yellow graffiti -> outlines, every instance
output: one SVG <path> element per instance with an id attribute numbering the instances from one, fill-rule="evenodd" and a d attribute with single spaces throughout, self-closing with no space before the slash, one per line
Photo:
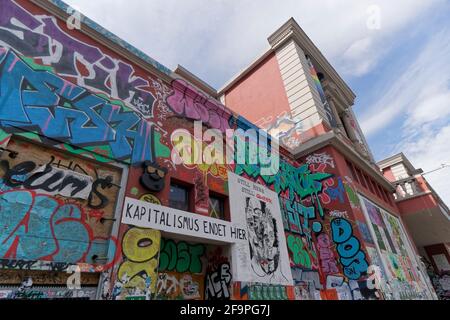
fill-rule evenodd
<path id="1" fill-rule="evenodd" d="M 203 157 L 203 150 L 206 150 L 210 147 L 205 143 L 196 139 L 186 130 L 182 129 L 176 130 L 172 133 L 171 139 L 173 146 L 171 157 L 174 164 L 183 164 L 189 168 L 198 168 L 205 175 L 209 174 L 215 177 L 226 180 L 228 179 L 227 172 L 230 168 L 225 164 L 223 151 L 217 149 L 217 154 L 214 156 L 223 160 L 218 163 L 207 164 Z"/>
<path id="2" fill-rule="evenodd" d="M 156 230 L 139 228 L 131 228 L 125 234 L 122 241 L 122 246 L 123 254 L 126 259 L 120 266 L 117 274 L 118 278 L 123 284 L 123 288 L 133 289 L 145 293 L 154 293 L 157 280 L 158 255 L 160 246 L 161 236 L 160 231 Z"/>
<path id="3" fill-rule="evenodd" d="M 141 202 L 142 201 L 143 201 L 151 203 L 160 205 L 161 203 L 159 199 L 155 196 L 151 194 L 145 194 L 140 197 Z"/>
<path id="4" fill-rule="evenodd" d="M 228 169 L 226 165 L 212 164 L 211 165 L 205 164 L 200 164 L 199 166 L 198 164 L 198 169 L 204 173 L 204 175 L 209 174 L 215 177 L 217 177 L 225 180 L 229 179 L 227 173 Z"/>

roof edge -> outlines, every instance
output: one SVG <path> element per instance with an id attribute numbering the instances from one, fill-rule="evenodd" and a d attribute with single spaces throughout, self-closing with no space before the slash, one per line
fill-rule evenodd
<path id="1" fill-rule="evenodd" d="M 246 67 L 245 67 L 235 75 L 217 91 L 218 96 L 222 95 L 229 89 L 233 86 L 250 72 L 265 59 L 273 52 L 273 48 L 268 48 L 270 49 L 267 49 L 255 59 Z"/>
<path id="2" fill-rule="evenodd" d="M 325 57 L 309 37 L 299 25 L 293 17 L 292 17 L 272 34 L 268 37 L 268 41 L 274 50 L 275 49 L 281 46 L 291 39 L 293 39 L 311 58 L 315 60 L 332 81 L 339 87 L 347 99 L 353 103 L 356 97 L 356 95 L 344 80 L 337 72 L 331 64 Z"/>
<path id="3" fill-rule="evenodd" d="M 135 47 L 106 29 L 83 14 L 61 0 L 30 0 L 39 6 L 49 10 L 49 4 L 57 8 L 67 14 L 71 13 L 76 12 L 80 14 L 80 20 L 82 24 L 88 27 L 115 44 L 121 47 L 134 55 L 138 58 L 151 65 L 160 72 L 161 72 L 169 76 L 172 74 L 172 70 L 157 61 L 139 49 Z"/>

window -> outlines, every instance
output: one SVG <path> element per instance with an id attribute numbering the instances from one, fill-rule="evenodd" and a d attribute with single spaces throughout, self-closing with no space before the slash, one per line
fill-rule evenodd
<path id="1" fill-rule="evenodd" d="M 209 216 L 215 218 L 220 219 L 224 219 L 225 215 L 224 210 L 224 199 L 216 196 L 214 195 L 210 195 L 209 198 Z"/>
<path id="2" fill-rule="evenodd" d="M 175 183 L 171 183 L 170 189 L 169 202 L 169 206 L 173 208 L 185 211 L 189 211 L 190 207 L 189 202 L 189 188 L 186 187 Z"/>

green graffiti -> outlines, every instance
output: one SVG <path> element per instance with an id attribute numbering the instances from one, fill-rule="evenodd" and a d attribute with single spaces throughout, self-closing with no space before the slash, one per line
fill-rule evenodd
<path id="1" fill-rule="evenodd" d="M 83 149 L 74 147 L 68 144 L 63 144 L 62 143 L 61 148 L 69 152 L 77 155 L 81 155 L 87 158 L 90 158 L 102 163 L 107 163 L 111 162 L 111 159 L 105 156 L 100 155 L 102 154 L 109 155 L 110 153 L 110 148 L 106 146 L 104 146 L 84 147 Z"/>
<path id="2" fill-rule="evenodd" d="M 6 132 L 0 128 L 0 146 L 2 147 L 6 147 L 9 142 L 9 141 L 11 137 L 13 135 Z"/>
<path id="3" fill-rule="evenodd" d="M 43 71 L 47 71 L 52 73 L 56 73 L 53 67 L 41 65 L 34 62 L 33 58 L 25 57 L 26 56 L 21 56 L 24 62 L 33 69 L 36 70 Z"/>
<path id="4" fill-rule="evenodd" d="M 161 133 L 157 132 L 155 132 L 155 149 L 156 157 L 169 158 L 171 153 L 169 148 L 161 142 Z"/>
<path id="5" fill-rule="evenodd" d="M 38 134 L 31 132 L 19 132 L 21 133 L 16 133 L 17 136 L 20 136 L 34 141 L 41 142 L 42 142 L 41 138 Z"/>
<path id="6" fill-rule="evenodd" d="M 360 207 L 360 201 L 356 193 L 349 185 L 345 184 L 344 187 L 348 196 L 349 199 L 351 203 L 354 207 Z"/>
<path id="7" fill-rule="evenodd" d="M 187 272 L 196 273 L 201 273 L 203 268 L 202 261 L 201 259 L 205 252 L 205 246 L 201 244 L 192 245 L 182 241 L 176 243 L 175 241 L 166 239 L 161 239 L 161 247 L 159 265 L 159 271 L 175 271 L 181 273 Z"/>
<path id="8" fill-rule="evenodd" d="M 287 238 L 287 243 L 290 250 L 292 254 L 292 260 L 295 266 L 299 266 L 310 269 L 312 264 L 311 263 L 311 259 L 308 253 L 308 252 L 304 246 L 302 239 L 293 235 L 289 235 Z"/>

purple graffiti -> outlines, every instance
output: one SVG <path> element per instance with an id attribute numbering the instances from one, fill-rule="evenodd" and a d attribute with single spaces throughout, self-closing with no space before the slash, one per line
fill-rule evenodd
<path id="1" fill-rule="evenodd" d="M 0 5 L 2 12 L 0 19 L 0 44 L 12 49 L 27 57 L 41 58 L 44 64 L 51 66 L 58 74 L 75 77 L 78 85 L 85 86 L 105 93 L 115 99 L 120 99 L 135 110 L 140 112 L 145 117 L 152 117 L 155 99 L 151 92 L 145 89 L 149 87 L 149 82 L 145 79 L 135 75 L 135 71 L 132 66 L 120 60 L 115 59 L 107 55 L 98 48 L 85 43 L 69 35 L 59 27 L 55 17 L 47 16 L 34 16 L 12 0 L 0 0 Z"/>
<path id="2" fill-rule="evenodd" d="M 317 237 L 319 254 L 322 270 L 325 274 L 334 274 L 339 272 L 333 252 L 331 249 L 332 245 L 328 235 L 323 233 Z"/>
<path id="3" fill-rule="evenodd" d="M 230 128 L 228 122 L 229 115 L 227 115 L 222 106 L 218 105 L 214 100 L 210 99 L 182 80 L 177 79 L 172 82 L 173 94 L 167 98 L 167 103 L 176 114 L 195 120 L 200 120 L 211 128 L 218 129 L 222 132 Z"/>

